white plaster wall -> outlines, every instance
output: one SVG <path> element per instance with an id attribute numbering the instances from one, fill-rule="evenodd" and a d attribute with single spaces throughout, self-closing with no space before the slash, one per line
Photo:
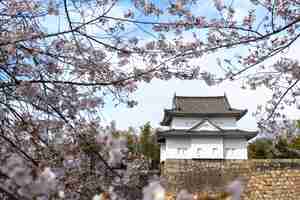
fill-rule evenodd
<path id="1" fill-rule="evenodd" d="M 187 129 L 192 127 L 203 120 L 203 118 L 198 118 L 174 117 L 171 123 L 171 124 L 170 128 L 175 129 Z M 236 119 L 234 118 L 209 118 L 209 120 L 210 120 L 222 128 L 227 129 L 237 128 Z"/>
<path id="2" fill-rule="evenodd" d="M 206 131 L 204 130 L 211 131 L 219 131 L 219 129 L 217 128 L 208 121 L 207 121 L 203 123 L 202 124 L 192 129 L 198 131 L 204 131 L 202 130 Z"/>
<path id="3" fill-rule="evenodd" d="M 172 120 L 171 124 L 171 128 L 183 129 L 192 127 L 195 124 L 201 121 L 201 118 L 186 118 L 174 117 Z"/>
<path id="4" fill-rule="evenodd" d="M 217 124 L 217 125 L 226 129 L 226 128 L 229 129 L 237 128 L 237 122 L 235 118 L 212 118 L 211 121 L 212 121 Z"/>
<path id="5" fill-rule="evenodd" d="M 166 143 L 161 143 L 160 146 L 160 160 L 161 162 L 166 160 Z"/>
<path id="6" fill-rule="evenodd" d="M 191 142 L 190 138 L 186 137 L 174 137 L 170 138 L 167 138 L 166 141 L 166 159 L 187 159 L 192 158 L 191 155 Z M 181 151 L 182 152 L 178 152 L 178 148 L 185 149 L 186 149 L 184 153 Z"/>
<path id="7" fill-rule="evenodd" d="M 196 138 L 192 138 L 191 141 L 191 147 L 192 157 L 194 158 L 213 159 L 223 159 L 223 138 L 221 137 L 211 137 L 213 138 L 207 137 L 198 137 Z"/>
<path id="8" fill-rule="evenodd" d="M 247 146 L 247 140 L 242 138 L 234 138 L 212 137 L 206 137 L 196 136 L 192 138 L 188 137 L 172 137 L 166 138 L 166 144 L 161 144 L 160 148 L 161 152 L 160 156 L 161 161 L 168 159 L 190 159 L 194 158 L 203 159 L 248 159 Z"/>
<path id="9" fill-rule="evenodd" d="M 246 159 L 248 158 L 247 147 L 247 140 L 243 138 L 225 138 L 224 141 L 224 153 L 225 159 Z"/>

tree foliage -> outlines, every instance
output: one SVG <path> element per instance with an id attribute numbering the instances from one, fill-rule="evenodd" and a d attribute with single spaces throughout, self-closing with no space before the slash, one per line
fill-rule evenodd
<path id="1" fill-rule="evenodd" d="M 160 159 L 160 149 L 159 145 L 156 140 L 155 134 L 155 130 L 151 127 L 150 122 L 147 122 L 145 125 L 140 128 L 141 129 L 140 142 L 140 148 L 141 152 L 145 157 L 149 159 L 154 163 L 158 164 Z"/>
<path id="2" fill-rule="evenodd" d="M 129 127 L 128 130 L 123 132 L 122 135 L 125 136 L 127 143 L 127 147 L 129 152 L 133 155 L 137 155 L 139 151 L 138 140 L 138 135 L 137 135 L 135 130 L 133 129 L 135 128 Z"/>
<path id="3" fill-rule="evenodd" d="M 268 139 L 258 139 L 252 143 L 251 142 L 248 146 L 248 154 L 249 158 L 254 159 L 268 159 L 273 158 L 273 145 L 272 140 Z"/>
<path id="4" fill-rule="evenodd" d="M 289 147 L 295 149 L 300 150 L 300 136 L 296 137 L 291 141 L 291 143 L 289 145 Z"/>
<path id="5" fill-rule="evenodd" d="M 271 159 L 278 158 L 276 159 L 293 158 L 300 158 L 300 150 L 299 145 L 300 137 L 298 136 L 295 137 L 290 140 L 282 136 L 280 137 L 279 137 L 275 140 L 264 138 L 255 140 L 255 141 L 249 144 L 248 149 L 248 154 L 249 158 L 254 159 Z"/>

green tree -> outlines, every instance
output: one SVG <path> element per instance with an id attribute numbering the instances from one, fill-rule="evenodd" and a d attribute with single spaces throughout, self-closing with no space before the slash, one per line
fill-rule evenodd
<path id="1" fill-rule="evenodd" d="M 148 122 L 143 126 L 141 128 L 140 142 L 141 148 L 141 153 L 145 156 L 149 158 L 151 158 L 151 150 L 152 146 L 151 135 L 152 128 L 151 127 L 150 122 Z"/>
<path id="2" fill-rule="evenodd" d="M 277 158 L 299 158 L 300 156 L 300 151 L 296 149 L 296 144 L 292 142 L 289 142 L 286 138 L 282 137 L 278 137 L 280 138 L 274 143 L 275 150 L 274 154 L 276 159 Z"/>
<path id="3" fill-rule="evenodd" d="M 249 158 L 256 159 L 262 159 L 273 158 L 273 145 L 271 140 L 269 139 L 264 138 L 262 139 L 258 139 L 256 140 L 252 143 L 248 145 L 248 150 Z"/>
<path id="4" fill-rule="evenodd" d="M 128 150 L 131 154 L 135 154 L 134 155 L 138 153 L 138 136 L 137 136 L 133 127 L 129 127 L 128 130 L 123 132 L 122 135 L 125 136 L 125 137 L 127 141 L 127 146 Z"/>
<path id="5" fill-rule="evenodd" d="M 299 128 L 300 130 L 300 120 L 297 120 L 296 124 L 296 128 Z"/>
<path id="6" fill-rule="evenodd" d="M 154 128 L 153 130 L 151 126 L 149 121 L 143 126 L 141 127 L 140 142 L 140 148 L 141 152 L 146 158 L 151 159 L 152 162 L 155 163 L 159 163 L 159 145 L 157 142 L 156 137 L 154 133 Z"/>
<path id="7" fill-rule="evenodd" d="M 296 150 L 300 150 L 300 136 L 298 136 L 294 138 L 289 145 L 289 148 L 296 149 Z"/>

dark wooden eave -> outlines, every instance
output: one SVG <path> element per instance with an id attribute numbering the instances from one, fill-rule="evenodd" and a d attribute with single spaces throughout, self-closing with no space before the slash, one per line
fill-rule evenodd
<path id="1" fill-rule="evenodd" d="M 227 138 L 245 138 L 248 140 L 249 140 L 257 136 L 258 132 L 259 131 L 249 131 L 238 129 L 228 129 L 220 131 L 200 131 L 190 130 L 192 131 L 187 130 L 173 129 L 169 129 L 171 130 L 163 131 L 159 131 L 156 133 L 159 142 L 164 141 L 167 137 L 182 136 L 180 137 L 200 136 L 221 136 Z"/>

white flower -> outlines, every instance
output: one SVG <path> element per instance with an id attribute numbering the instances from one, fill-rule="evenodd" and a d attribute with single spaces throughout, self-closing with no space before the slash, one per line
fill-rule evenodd
<path id="1" fill-rule="evenodd" d="M 92 200 L 102 200 L 102 195 L 101 194 L 99 195 L 95 195 Z"/>
<path id="2" fill-rule="evenodd" d="M 217 10 L 219 11 L 223 10 L 224 6 L 224 4 L 223 0 L 214 0 L 214 4 Z"/>
<path id="3" fill-rule="evenodd" d="M 121 163 L 122 159 L 124 155 L 123 154 L 120 150 L 121 149 L 111 149 L 113 150 L 109 151 L 109 158 L 107 162 L 112 166 L 116 166 L 117 164 Z"/>
<path id="4" fill-rule="evenodd" d="M 228 185 L 226 189 L 227 192 L 231 193 L 232 197 L 232 200 L 240 200 L 240 197 L 243 190 L 243 186 L 241 181 L 237 179 L 238 180 L 235 180 Z"/>
<path id="5" fill-rule="evenodd" d="M 42 177 L 49 181 L 53 180 L 57 177 L 56 176 L 51 170 L 49 167 L 46 167 L 42 173 L 41 172 L 41 177 Z"/>
<path id="6" fill-rule="evenodd" d="M 211 86 L 216 84 L 215 76 L 212 74 L 208 72 L 202 72 L 201 75 L 202 78 L 208 86 Z"/>
<path id="7" fill-rule="evenodd" d="M 59 14 L 57 4 L 56 6 L 56 2 L 54 2 L 51 0 L 50 2 L 49 0 L 48 9 L 48 14 L 51 15 L 58 15 Z"/>
<path id="8" fill-rule="evenodd" d="M 160 185 L 159 181 L 151 181 L 148 186 L 143 189 L 143 200 L 164 200 L 165 198 L 165 189 Z"/>
<path id="9" fill-rule="evenodd" d="M 59 198 L 63 198 L 61 199 L 65 198 L 65 194 L 64 191 L 60 190 L 58 193 Z"/>
<path id="10" fill-rule="evenodd" d="M 104 200 L 108 198 L 105 198 L 105 197 L 104 193 L 101 193 L 99 196 L 98 194 L 94 196 L 92 200 Z"/>
<path id="11" fill-rule="evenodd" d="M 192 200 L 193 198 L 193 194 L 190 193 L 186 190 L 184 189 L 180 191 L 177 195 L 176 200 Z"/>

